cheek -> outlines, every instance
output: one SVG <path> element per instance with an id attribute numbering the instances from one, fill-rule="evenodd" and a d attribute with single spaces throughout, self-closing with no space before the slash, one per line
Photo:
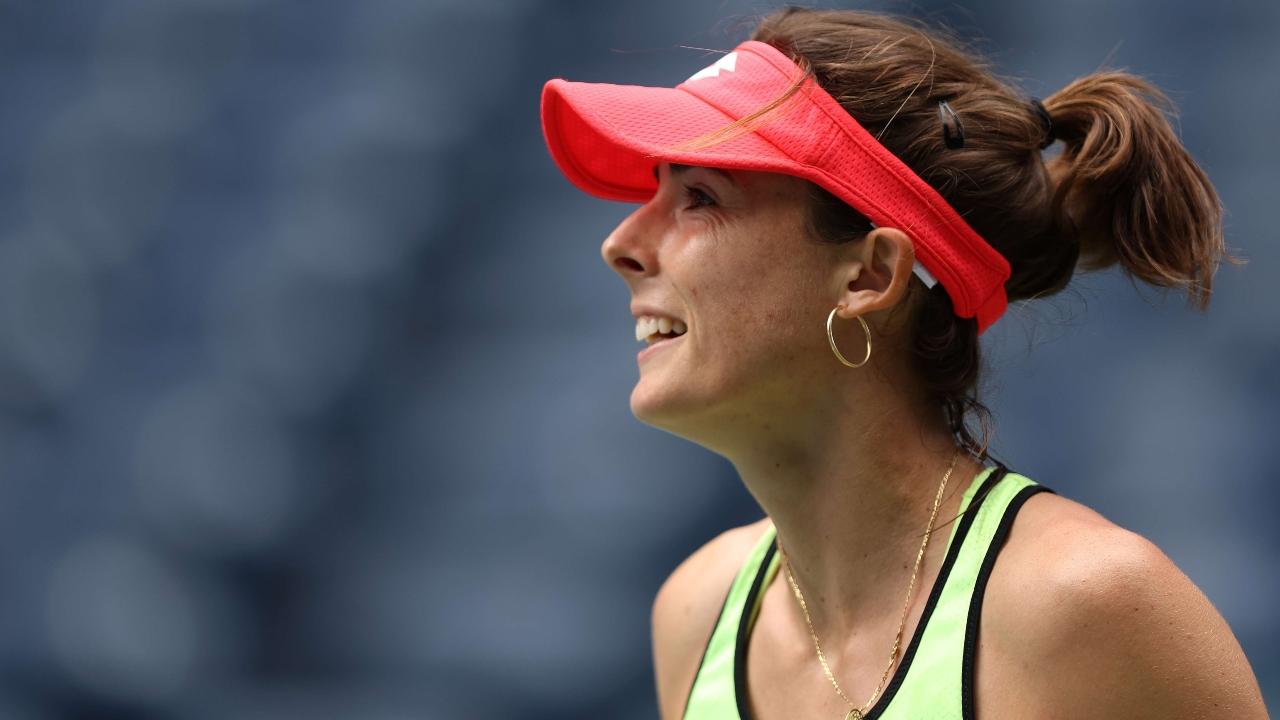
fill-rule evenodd
<path id="1" fill-rule="evenodd" d="M 790 346 L 817 338 L 825 341 L 825 317 L 819 304 L 821 258 L 804 255 L 805 247 L 794 247 L 786 238 L 794 238 L 795 228 L 774 227 L 764 232 L 755 227 L 751 233 L 727 233 L 700 247 L 704 252 L 686 256 L 685 268 L 698 268 L 688 277 L 687 294 L 697 320 L 703 321 L 704 329 L 699 340 L 716 345 L 733 345 L 732 349 L 753 348 L 753 354 L 777 357 Z M 771 350 L 770 345 L 780 346 L 777 351 Z"/>
<path id="2" fill-rule="evenodd" d="M 700 286 L 699 319 L 703 320 L 705 327 L 698 340 L 726 348 L 734 354 L 741 353 L 737 361 L 747 361 L 748 357 L 777 359 L 791 355 L 799 345 L 806 345 L 822 337 L 824 317 L 812 310 L 812 299 L 795 280 L 777 272 L 761 268 L 748 273 L 734 274 Z"/>

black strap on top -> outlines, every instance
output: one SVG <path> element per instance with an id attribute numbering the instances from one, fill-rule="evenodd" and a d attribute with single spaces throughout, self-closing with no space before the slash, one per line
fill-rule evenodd
<path id="1" fill-rule="evenodd" d="M 1038 483 L 1023 488 L 1010 500 L 1001 518 L 981 564 L 970 601 L 970 605 L 966 620 L 966 628 L 962 654 L 961 702 L 962 720 L 975 720 L 975 663 L 981 615 L 986 588 L 996 559 L 1006 541 L 1014 520 L 1022 506 L 1029 498 L 1039 493 L 1057 494 L 1053 489 Z"/>
<path id="2" fill-rule="evenodd" d="M 876 720 L 884 713 L 904 681 L 934 610 L 938 603 L 948 578 L 976 516 L 976 511 L 993 489 L 1010 470 L 1003 462 L 992 458 L 995 466 L 975 492 L 967 508 L 957 519 L 959 524 L 914 631 L 912 637 L 887 686 L 865 716 L 866 720 Z M 734 652 L 734 691 L 739 720 L 753 720 L 746 692 L 746 650 L 750 635 L 749 621 L 750 613 L 762 588 L 764 578 L 778 544 L 775 537 L 765 555 L 746 599 L 739 623 Z"/>

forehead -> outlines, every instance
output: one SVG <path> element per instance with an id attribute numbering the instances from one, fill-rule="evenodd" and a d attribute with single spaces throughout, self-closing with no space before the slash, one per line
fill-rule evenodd
<path id="1" fill-rule="evenodd" d="M 734 187 L 745 192 L 803 196 L 808 183 L 801 178 L 785 174 L 765 171 L 741 170 L 730 170 L 707 166 L 659 162 L 653 168 L 654 178 L 660 181 L 660 167 L 666 164 L 669 168 L 670 176 L 674 179 L 693 171 L 701 171 L 711 173 L 720 177 Z"/>
<path id="2" fill-rule="evenodd" d="M 678 177 L 685 174 L 694 169 L 698 169 L 717 174 L 733 184 L 741 184 L 735 175 L 741 175 L 741 173 L 733 173 L 724 169 L 706 166 L 697 166 L 675 163 L 670 163 L 668 165 L 671 175 Z M 667 163 L 659 163 L 654 166 L 653 173 L 656 179 L 660 179 L 660 166 Z"/>

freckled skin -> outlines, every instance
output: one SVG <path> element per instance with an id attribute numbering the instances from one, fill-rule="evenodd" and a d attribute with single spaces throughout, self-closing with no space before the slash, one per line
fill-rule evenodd
<path id="1" fill-rule="evenodd" d="M 884 226 L 856 241 L 832 246 L 804 237 L 807 184 L 793 177 L 767 173 L 735 173 L 736 185 L 705 168 L 675 173 L 662 164 L 657 195 L 618 225 L 601 246 L 602 258 L 628 284 L 633 301 L 684 319 L 689 332 L 642 359 L 630 401 L 635 417 L 727 457 L 770 517 L 722 535 L 689 558 L 664 585 L 654 606 L 655 669 L 664 718 L 678 718 L 729 583 L 768 521 L 777 526 L 810 597 L 814 623 L 845 690 L 858 699 L 870 697 L 884 673 L 884 654 L 901 622 L 902 597 L 919 544 L 920 511 L 933 503 L 937 479 L 950 465 L 955 441 L 910 376 L 906 328 L 914 295 L 908 292 L 914 255 L 909 237 Z M 1231 630 L 1200 591 L 1150 544 L 1068 498 L 1042 493 L 1026 501 L 1012 526 L 986 588 L 975 657 L 976 716 L 984 718 L 1053 718 L 1080 715 L 1104 718 L 1266 717 L 1258 685 Z M 837 717 L 845 708 L 815 663 L 809 630 L 784 581 L 765 588 L 746 660 L 746 692 L 758 718 Z M 945 543 L 929 544 L 902 636 L 911 638 L 942 563 Z M 835 339 L 847 358 L 861 359 L 866 342 L 856 316 L 867 320 L 874 342 L 871 362 L 854 371 L 838 363 L 827 346 L 826 317 L 840 303 Z M 950 487 L 938 517 L 955 517 L 963 480 Z M 956 478 L 973 478 L 979 470 L 972 462 L 955 467 Z M 708 192 L 709 205 L 686 185 Z"/>
<path id="2" fill-rule="evenodd" d="M 688 332 L 676 345 L 658 350 L 640 363 L 640 378 L 631 395 L 631 411 L 639 419 L 715 450 L 745 425 L 760 429 L 765 421 L 814 416 L 814 408 L 830 400 L 826 389 L 843 367 L 834 361 L 825 334 L 826 315 L 844 298 L 842 286 L 859 272 L 858 242 L 839 246 L 819 243 L 805 236 L 807 185 L 798 178 L 772 173 L 734 171 L 738 186 L 702 167 L 677 175 L 662 163 L 657 194 L 618 225 L 602 244 L 602 257 L 630 286 L 634 300 L 666 310 L 686 321 Z M 865 335 L 850 313 L 835 322 L 836 339 L 846 356 L 856 361 L 865 353 Z M 684 186 L 695 186 L 714 198 L 714 205 L 701 207 Z M 875 353 L 885 353 L 885 345 L 876 345 Z M 838 381 L 855 380 L 849 373 Z"/>

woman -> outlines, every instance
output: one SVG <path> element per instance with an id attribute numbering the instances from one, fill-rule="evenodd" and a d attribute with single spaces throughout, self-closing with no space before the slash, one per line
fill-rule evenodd
<path id="1" fill-rule="evenodd" d="M 907 22 L 862 12 L 787 9 L 766 17 L 749 40 L 673 89 L 549 81 L 542 99 L 544 131 L 554 160 L 579 188 L 602 198 L 643 203 L 603 241 L 602 258 L 630 287 L 642 350 L 630 407 L 637 418 L 728 457 L 767 517 L 714 538 L 674 570 L 653 602 L 653 638 L 659 702 L 664 718 L 1121 718 L 1266 717 L 1257 681 L 1229 627 L 1201 592 L 1152 543 L 997 462 L 966 420 L 972 413 L 985 431 L 988 412 L 973 396 L 979 365 L 979 336 L 1014 302 L 1061 291 L 1076 270 L 1114 265 L 1152 284 L 1185 289 L 1201 310 L 1208 305 L 1213 272 L 1225 255 L 1217 193 L 1168 125 L 1160 91 L 1134 76 L 1112 72 L 1085 76 L 1042 102 L 1022 96 L 954 42 Z M 1041 155 L 1057 139 L 1060 155 Z"/>

